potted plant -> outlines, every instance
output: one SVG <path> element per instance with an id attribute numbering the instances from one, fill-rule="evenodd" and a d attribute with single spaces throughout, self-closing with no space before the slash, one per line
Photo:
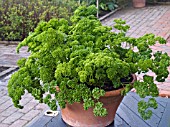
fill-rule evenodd
<path id="1" fill-rule="evenodd" d="M 134 7 L 138 8 L 145 7 L 146 3 L 146 0 L 132 0 L 133 4 Z"/>
<path id="2" fill-rule="evenodd" d="M 33 32 L 18 45 L 17 52 L 23 46 L 28 46 L 28 50 L 32 54 L 27 58 L 23 58 L 18 61 L 19 70 L 12 75 L 8 83 L 8 92 L 16 107 L 22 108 L 19 102 L 26 90 L 34 96 L 38 101 L 48 104 L 52 110 L 56 110 L 57 106 L 56 101 L 60 105 L 64 121 L 73 126 L 97 126 L 101 127 L 109 125 L 114 119 L 114 114 L 115 112 L 124 95 L 133 88 L 135 88 L 137 93 L 143 98 L 147 96 L 153 96 L 148 102 L 140 101 L 138 104 L 138 111 L 144 119 L 150 118 L 153 112 L 147 108 L 156 108 L 157 104 L 154 97 L 158 96 L 158 89 L 154 81 L 154 77 L 147 75 L 148 70 L 155 73 L 156 77 L 155 77 L 158 82 L 164 82 L 168 75 L 169 74 L 167 68 L 170 63 L 170 58 L 167 53 L 157 52 L 152 52 L 149 46 L 153 45 L 157 42 L 164 44 L 167 42 L 161 37 L 156 37 L 152 34 L 147 34 L 138 38 L 129 37 L 125 34 L 130 27 L 121 19 L 116 19 L 114 27 L 119 30 L 119 33 L 111 32 L 112 28 L 107 26 L 103 26 L 99 20 L 94 16 L 97 10 L 95 6 L 80 6 L 75 12 L 73 16 L 70 18 L 70 22 L 64 19 L 52 19 L 48 22 L 40 22 Z M 143 74 L 143 81 L 136 80 L 135 73 Z M 108 106 L 111 102 L 116 103 Z M 83 114 L 77 110 L 82 110 Z M 88 124 L 83 122 L 88 121 Z M 78 114 L 82 115 L 77 117 Z"/>

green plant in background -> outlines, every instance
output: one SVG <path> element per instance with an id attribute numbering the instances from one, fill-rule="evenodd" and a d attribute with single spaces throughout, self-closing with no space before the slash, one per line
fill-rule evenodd
<path id="1" fill-rule="evenodd" d="M 71 103 L 83 101 L 84 109 L 86 110 L 91 107 L 93 107 L 93 111 L 96 116 L 103 116 L 107 115 L 107 111 L 99 100 L 100 97 L 104 95 L 107 90 L 105 88 L 105 82 L 109 81 L 111 86 L 115 89 L 122 87 L 126 88 L 121 93 L 125 95 L 130 89 L 134 87 L 141 98 L 148 96 L 153 96 L 148 102 L 142 101 L 138 102 L 138 111 L 144 119 L 151 118 L 152 112 L 149 108 L 156 108 L 157 104 L 154 98 L 158 95 L 158 89 L 154 81 L 154 77 L 147 75 L 148 70 L 155 73 L 156 82 L 164 82 L 169 73 L 167 68 L 170 64 L 170 58 L 167 53 L 163 53 L 159 51 L 153 53 L 149 46 L 153 45 L 157 42 L 163 44 L 167 43 L 162 37 L 157 37 L 153 34 L 147 34 L 141 37 L 137 38 L 126 36 L 126 33 L 129 28 L 125 21 L 116 18 L 114 27 L 119 30 L 119 33 L 111 32 L 112 28 L 107 26 L 102 26 L 101 22 L 94 16 L 96 13 L 96 8 L 94 5 L 89 7 L 81 6 L 75 11 L 74 15 L 70 18 L 71 22 L 65 19 L 52 19 L 47 22 L 44 21 L 40 22 L 33 32 L 18 45 L 17 52 L 23 46 L 28 46 L 28 51 L 32 53 L 28 58 L 24 58 L 18 61 L 19 70 L 12 75 L 8 83 L 8 92 L 13 101 L 14 105 L 17 107 L 22 108 L 19 102 L 26 90 L 33 95 L 36 99 L 49 105 L 51 109 L 56 110 L 57 107 L 56 102 L 57 100 L 61 108 L 65 107 L 66 102 Z M 133 86 L 128 84 L 124 84 L 121 80 L 135 73 L 143 74 L 143 81 L 136 81 Z M 59 91 L 55 90 L 58 85 Z M 123 46 L 124 43 L 130 46 Z M 135 47 L 138 50 L 134 50 Z"/>
<path id="2" fill-rule="evenodd" d="M 83 3 L 84 3 L 88 6 L 94 4 L 95 5 L 96 4 L 96 0 L 74 0 L 76 1 L 80 3 L 80 4 Z"/>
<path id="3" fill-rule="evenodd" d="M 112 11 L 116 9 L 117 7 L 118 9 L 118 4 L 116 0 L 101 0 L 100 4 L 99 2 L 99 7 L 103 10 L 107 10 Z"/>
<path id="4" fill-rule="evenodd" d="M 148 0 L 145 2 L 150 3 L 156 3 L 158 1 L 156 0 Z"/>
<path id="5" fill-rule="evenodd" d="M 80 5 L 74 0 L 29 0 L 25 1 L 21 0 L 1 0 L 0 3 L 0 40 L 10 40 L 10 41 L 14 40 L 20 41 L 18 40 L 23 40 L 29 33 L 31 31 L 37 26 L 38 22 L 42 20 L 47 21 L 52 18 L 64 18 L 69 19 L 69 18 L 73 13 L 73 11 Z"/>
<path id="6" fill-rule="evenodd" d="M 99 0 L 99 10 L 112 11 L 116 9 L 117 7 L 118 9 L 118 4 L 117 0 Z M 98 0 L 79 0 L 80 3 L 84 3 L 83 2 L 87 4 L 88 5 L 96 5 L 96 1 Z"/>

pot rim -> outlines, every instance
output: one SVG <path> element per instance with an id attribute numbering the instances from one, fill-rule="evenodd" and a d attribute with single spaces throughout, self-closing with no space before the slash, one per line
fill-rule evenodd
<path id="1" fill-rule="evenodd" d="M 114 96 L 118 96 L 122 93 L 120 92 L 125 88 L 121 88 L 117 90 L 107 91 L 104 96 L 101 97 L 104 97 Z M 137 79 L 136 75 L 135 74 L 131 74 L 133 78 L 132 82 L 129 84 L 132 84 L 133 86 L 133 84 Z"/>
<path id="2" fill-rule="evenodd" d="M 114 96 L 118 96 L 122 93 L 120 92 L 125 88 L 120 88 L 120 89 L 109 91 L 106 92 L 104 96 L 102 96 L 102 98 L 105 97 Z M 133 78 L 132 82 L 129 84 L 132 84 L 133 86 L 133 84 L 137 79 L 136 75 L 135 74 L 131 74 Z M 59 86 L 56 86 L 57 93 L 58 92 L 60 92 Z"/>

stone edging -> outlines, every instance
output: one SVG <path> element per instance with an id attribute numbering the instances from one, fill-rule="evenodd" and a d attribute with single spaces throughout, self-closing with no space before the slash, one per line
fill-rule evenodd
<path id="1" fill-rule="evenodd" d="M 11 45 L 17 45 L 21 42 L 19 41 L 0 41 L 0 44 Z"/>
<path id="2" fill-rule="evenodd" d="M 105 19 L 113 14 L 119 10 L 123 8 L 118 8 L 105 15 L 99 18 L 100 22 L 101 21 Z"/>
<path id="3" fill-rule="evenodd" d="M 0 74 L 0 78 L 1 78 L 9 74 L 19 68 L 17 67 L 10 67 L 10 68 L 6 70 L 1 72 Z"/>
<path id="4" fill-rule="evenodd" d="M 170 5 L 170 2 L 156 2 L 156 4 L 163 5 Z"/>

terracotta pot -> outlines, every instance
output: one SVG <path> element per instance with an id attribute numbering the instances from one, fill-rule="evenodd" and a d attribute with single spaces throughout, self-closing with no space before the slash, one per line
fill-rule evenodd
<path id="1" fill-rule="evenodd" d="M 93 113 L 93 108 L 89 108 L 88 110 L 84 110 L 83 105 L 83 103 L 75 103 L 71 105 L 72 104 L 66 104 L 66 106 L 65 108 L 61 110 L 62 114 L 62 118 L 67 124 L 72 126 L 75 127 L 104 127 L 112 123 L 114 119 L 116 112 L 117 109 L 123 98 L 124 97 L 120 95 L 121 91 L 123 88 L 120 89 L 107 92 L 106 93 L 104 97 L 103 95 L 100 99 L 100 100 L 104 105 L 104 106 L 107 110 L 108 111 L 108 115 L 104 117 L 95 117 Z M 132 85 L 136 79 L 136 76 L 132 74 L 133 78 Z"/>
<path id="2" fill-rule="evenodd" d="M 146 3 L 146 0 L 133 0 L 133 6 L 137 8 L 145 7 Z"/>

